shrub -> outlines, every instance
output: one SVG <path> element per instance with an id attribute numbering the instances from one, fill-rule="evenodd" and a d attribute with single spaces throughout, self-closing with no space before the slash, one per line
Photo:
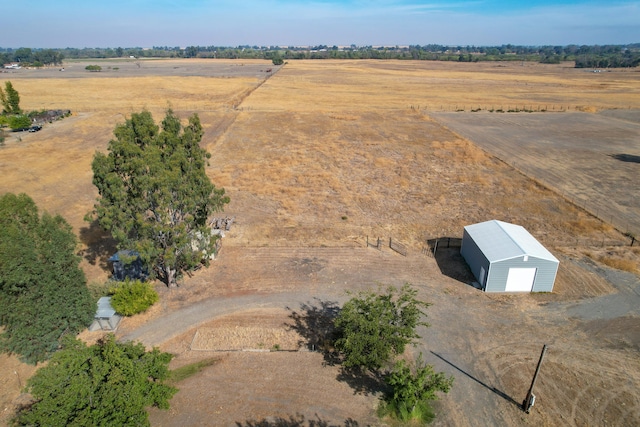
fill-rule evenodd
<path id="1" fill-rule="evenodd" d="M 93 72 L 98 72 L 102 70 L 102 67 L 98 65 L 89 65 L 85 67 L 85 70 Z"/>
<path id="2" fill-rule="evenodd" d="M 390 286 L 385 293 L 379 294 L 369 291 L 360 292 L 346 303 L 334 321 L 339 338 L 335 342 L 335 347 L 343 356 L 343 366 L 348 369 L 353 368 L 375 371 L 391 360 L 395 356 L 403 353 L 407 344 L 413 343 L 415 338 L 419 338 L 415 330 L 419 325 L 429 326 L 420 319 L 426 315 L 425 310 L 430 304 L 417 299 L 417 290 L 406 284 L 399 290 Z"/>
<path id="3" fill-rule="evenodd" d="M 436 373 L 431 365 L 424 363 L 421 353 L 413 367 L 402 360 L 397 362 L 392 370 L 387 376 L 384 381 L 393 389 L 385 398 L 378 410 L 379 415 L 387 415 L 405 422 L 414 420 L 424 423 L 431 422 L 435 416 L 429 403 L 437 399 L 437 392 L 449 393 L 453 383 L 453 377 L 448 377 L 442 372 Z"/>
<path id="4" fill-rule="evenodd" d="M 91 296 L 92 300 L 97 301 L 102 297 L 109 294 L 113 287 L 111 282 L 92 281 L 87 284 L 88 291 Z"/>
<path id="5" fill-rule="evenodd" d="M 9 125 L 12 130 L 25 129 L 30 127 L 31 125 L 31 120 L 28 116 L 24 115 L 16 115 L 18 116 L 13 116 L 9 117 Z"/>
<path id="6" fill-rule="evenodd" d="M 132 281 L 127 280 L 116 285 L 111 291 L 112 295 L 111 304 L 117 313 L 126 316 L 131 316 L 145 311 L 155 303 L 157 302 L 159 298 L 157 293 L 150 283 L 138 280 Z"/>

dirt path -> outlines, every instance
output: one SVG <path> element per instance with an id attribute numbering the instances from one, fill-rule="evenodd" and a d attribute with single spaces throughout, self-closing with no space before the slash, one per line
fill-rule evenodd
<path id="1" fill-rule="evenodd" d="M 434 304 L 428 309 L 431 327 L 419 330 L 423 340 L 409 352 L 414 358 L 421 352 L 428 364 L 455 377 L 455 387 L 437 405 L 439 416 L 435 425 L 560 425 L 573 426 L 605 419 L 616 420 L 613 425 L 631 425 L 640 418 L 640 403 L 635 392 L 640 388 L 640 373 L 636 370 L 640 308 L 639 278 L 599 268 L 592 271 L 619 282 L 617 294 L 577 300 L 556 295 L 487 295 L 456 279 L 438 274 L 438 266 L 433 259 L 417 253 L 405 258 L 390 251 L 360 248 L 247 248 L 230 247 L 215 267 L 184 287 L 216 283 L 221 295 L 166 312 L 140 327 L 121 335 L 121 339 L 134 339 L 178 354 L 175 366 L 206 357 L 220 357 L 221 362 L 182 384 L 169 412 L 152 411 L 152 421 L 158 425 L 207 425 L 215 415 L 217 425 L 248 425 L 260 421 L 270 426 L 282 420 L 319 420 L 334 425 L 345 425 L 350 418 L 366 425 L 380 425 L 373 412 L 379 395 L 340 373 L 337 367 L 325 366 L 320 353 L 290 352 L 263 353 L 191 351 L 188 346 L 198 328 L 224 331 L 220 324 L 242 326 L 291 325 L 293 312 L 303 313 L 303 305 L 318 307 L 322 302 L 340 304 L 348 298 L 345 291 L 409 281 L 418 288 L 420 297 Z M 526 417 L 520 409 L 543 344 L 549 345 L 544 370 L 537 386 L 538 406 Z M 622 311 L 616 304 L 623 296 L 628 303 Z M 309 389 L 303 377 L 318 385 Z M 231 293 L 233 277 L 240 284 Z M 251 288 L 241 287 L 250 278 Z M 590 405 L 593 398 L 601 402 L 596 406 Z M 598 304 L 602 310 L 591 309 Z"/>

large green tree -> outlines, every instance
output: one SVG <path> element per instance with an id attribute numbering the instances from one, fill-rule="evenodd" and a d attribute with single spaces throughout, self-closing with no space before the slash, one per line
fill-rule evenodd
<path id="1" fill-rule="evenodd" d="M 18 91 L 15 89 L 10 81 L 5 81 L 5 88 L 4 92 L 0 87 L 0 101 L 3 107 L 3 114 L 21 114 L 22 111 L 19 105 L 20 101 L 20 97 Z"/>
<path id="2" fill-rule="evenodd" d="M 426 314 L 425 310 L 430 304 L 417 299 L 417 290 L 406 284 L 399 290 L 391 286 L 383 293 L 375 293 L 371 291 L 364 291 L 359 293 L 344 304 L 334 323 L 338 337 L 335 343 L 335 347 L 343 356 L 343 365 L 347 368 L 357 368 L 374 371 L 391 361 L 393 357 L 403 353 L 407 344 L 412 343 L 417 337 L 416 328 L 420 325 L 429 326 L 421 320 Z"/>
<path id="3" fill-rule="evenodd" d="M 147 352 L 142 344 L 118 343 L 112 335 L 108 335 L 96 344 L 88 347 L 82 342 L 72 338 L 65 340 L 63 349 L 54 355 L 47 366 L 40 369 L 28 382 L 27 387 L 35 402 L 19 413 L 14 421 L 17 425 L 42 426 L 149 426 L 147 406 L 156 406 L 166 410 L 169 406 L 169 401 L 177 390 L 163 382 L 169 377 L 168 364 L 173 356 L 155 349 Z"/>
<path id="4" fill-rule="evenodd" d="M 201 263 L 208 263 L 209 255 L 214 253 L 216 236 L 212 236 L 208 220 L 212 212 L 221 211 L 228 200 L 223 189 L 217 189 L 206 175 L 205 168 L 209 154 L 199 146 L 203 133 L 200 121 L 195 113 L 184 127 L 179 119 L 170 109 L 159 127 L 148 111 L 132 114 L 131 118 L 114 128 L 115 139 L 111 140 L 108 147 L 109 154 L 96 153 L 92 165 L 94 175 L 93 182 L 99 190 L 99 196 L 94 213 L 101 226 L 112 233 L 120 248 L 135 250 L 152 269 L 156 276 L 170 287 L 177 286 L 177 279 L 182 272 L 191 270 Z"/>
<path id="5" fill-rule="evenodd" d="M 9 193 L 0 197 L 0 324 L 5 328 L 0 337 L 0 350 L 20 355 L 25 362 L 35 363 L 45 360 L 59 348 L 62 338 L 66 335 L 74 336 L 89 324 L 95 314 L 96 306 L 88 291 L 84 274 L 79 267 L 80 258 L 75 254 L 77 242 L 71 228 L 63 218 L 45 213 L 40 217 L 37 206 L 31 198 L 25 194 L 16 195 Z"/>

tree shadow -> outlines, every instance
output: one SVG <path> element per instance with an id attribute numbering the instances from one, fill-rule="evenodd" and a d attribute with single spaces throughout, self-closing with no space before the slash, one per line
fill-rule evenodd
<path id="1" fill-rule="evenodd" d="M 307 347 L 310 351 L 321 352 L 323 356 L 325 365 L 332 366 L 340 364 L 342 360 L 339 353 L 335 349 L 333 345 L 338 336 L 334 326 L 334 321 L 341 309 L 335 301 L 324 301 L 314 297 L 313 303 L 302 303 L 299 312 L 287 307 L 292 313 L 288 316 L 293 322 L 286 325 L 298 333 L 303 339 L 297 344 L 301 347 Z M 345 382 L 354 390 L 354 394 L 361 394 L 368 395 L 387 391 L 387 386 L 381 373 L 341 367 L 336 380 Z"/>
<path id="2" fill-rule="evenodd" d="M 610 157 L 620 161 L 634 163 L 640 163 L 640 156 L 638 155 L 626 154 L 611 154 Z"/>
<path id="3" fill-rule="evenodd" d="M 488 385 L 470 374 L 453 363 L 446 359 L 442 356 L 432 351 L 430 351 L 433 355 L 437 357 L 469 378 L 491 391 L 504 399 L 508 402 L 513 404 L 520 408 L 522 407 L 521 403 L 516 402 L 513 398 L 502 391 Z"/>
<path id="4" fill-rule="evenodd" d="M 473 285 L 476 280 L 468 265 L 460 253 L 462 239 L 450 237 L 440 237 L 442 238 L 432 239 L 427 241 L 431 255 L 433 256 L 442 274 L 462 283 Z"/>
<path id="5" fill-rule="evenodd" d="M 332 366 L 339 362 L 339 358 L 333 347 L 336 336 L 333 322 L 340 310 L 337 302 L 333 301 L 323 301 L 315 297 L 313 303 L 302 303 L 299 312 L 287 307 L 291 312 L 289 317 L 293 322 L 286 325 L 298 333 L 302 338 L 298 344 L 301 347 L 305 347 L 311 351 L 321 352 L 324 358 L 325 364 Z"/>
<path id="6" fill-rule="evenodd" d="M 314 419 L 305 420 L 304 415 L 298 414 L 287 418 L 281 417 L 269 417 L 259 421 L 254 421 L 236 422 L 236 427 L 358 427 L 361 425 L 356 421 L 350 418 L 349 418 L 342 424 L 334 424 L 322 419 L 316 414 Z"/>
<path id="7" fill-rule="evenodd" d="M 108 260 L 117 250 L 117 243 L 109 233 L 101 228 L 97 220 L 93 220 L 88 227 L 82 227 L 79 231 L 79 238 L 86 248 L 81 251 L 80 255 L 92 265 L 97 265 L 105 271 L 110 271 Z"/>
<path id="8" fill-rule="evenodd" d="M 342 367 L 336 379 L 346 383 L 354 390 L 354 394 L 360 394 L 365 396 L 381 394 L 385 395 L 389 393 L 390 389 L 385 380 L 385 374 L 381 371 L 369 371 L 356 368 L 352 369 Z"/>

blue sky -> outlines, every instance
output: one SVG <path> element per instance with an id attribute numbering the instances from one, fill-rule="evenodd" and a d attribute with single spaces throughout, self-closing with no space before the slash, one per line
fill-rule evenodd
<path id="1" fill-rule="evenodd" d="M 382 0 L 325 0 L 305 1 L 283 0 L 43 0 L 13 0 L 2 6 L 3 23 L 0 27 L 0 47 L 132 47 L 208 45 L 225 46 L 252 45 L 403 45 L 412 44 L 475 45 L 480 46 L 510 44 L 518 45 L 623 44 L 640 42 L 640 1 L 531 0 L 527 1 L 477 0 L 448 1 Z"/>

